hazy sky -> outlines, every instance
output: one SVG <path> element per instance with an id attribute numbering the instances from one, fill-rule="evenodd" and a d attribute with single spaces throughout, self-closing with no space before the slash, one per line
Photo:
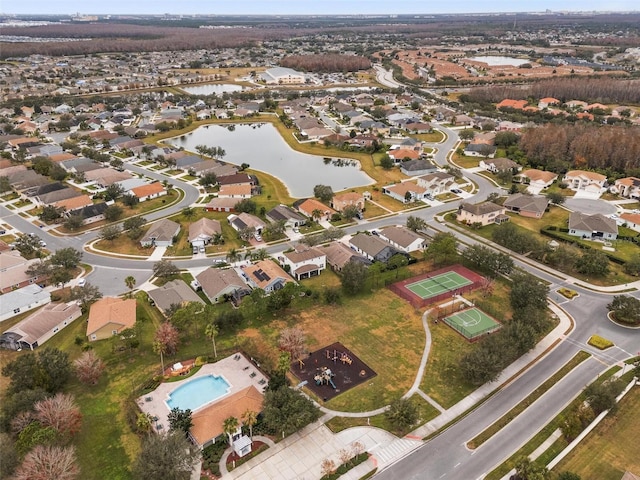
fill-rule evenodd
<path id="1" fill-rule="evenodd" d="M 0 0 L 0 13 L 47 14 L 78 13 L 89 14 L 105 14 L 110 13 L 133 14 L 137 13 L 152 14 L 172 13 L 181 14 L 349 14 L 458 13 L 489 12 L 540 11 L 548 9 L 556 11 L 568 10 L 579 11 L 593 10 L 604 11 L 621 11 L 640 10 L 638 0 L 517 0 L 496 0 L 483 2 L 479 1 L 460 0 L 451 4 L 447 2 L 435 2 L 427 0 L 229 0 L 109 0 L 100 2 L 92 0 L 83 1 L 73 0 L 26 0 L 22 1 Z"/>

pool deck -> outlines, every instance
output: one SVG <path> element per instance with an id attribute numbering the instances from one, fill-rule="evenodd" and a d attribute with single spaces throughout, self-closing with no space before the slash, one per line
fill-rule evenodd
<path id="1" fill-rule="evenodd" d="M 259 391 L 263 392 L 267 385 L 268 378 L 247 358 L 242 353 L 237 353 L 212 364 L 206 364 L 195 374 L 181 381 L 161 383 L 154 391 L 140 397 L 135 400 L 142 411 L 157 419 L 153 428 L 160 432 L 168 430 L 169 426 L 167 418 L 170 410 L 165 401 L 169 398 L 169 394 L 177 388 L 194 379 L 209 375 L 222 376 L 230 385 L 229 392 L 217 400 L 224 398 L 252 385 Z M 204 405 L 210 405 L 216 402 L 211 402 Z M 254 372 L 255 376 L 251 377 Z"/>

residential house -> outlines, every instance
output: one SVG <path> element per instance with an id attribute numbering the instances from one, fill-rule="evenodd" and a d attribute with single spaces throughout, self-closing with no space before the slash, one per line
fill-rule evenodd
<path id="1" fill-rule="evenodd" d="M 154 246 L 152 247 L 168 247 L 173 245 L 173 240 L 178 234 L 180 230 L 180 224 L 177 223 L 168 219 L 163 219 L 152 224 L 140 241 L 141 245 L 144 247 Z"/>
<path id="2" fill-rule="evenodd" d="M 421 152 L 413 149 L 402 148 L 393 149 L 388 151 L 388 156 L 396 163 L 401 162 L 407 159 L 407 161 L 413 160 L 417 160 L 421 156 Z"/>
<path id="3" fill-rule="evenodd" d="M 523 110 L 527 105 L 527 100 L 522 100 L 504 99 L 496 105 L 496 109 L 509 108 Z"/>
<path id="4" fill-rule="evenodd" d="M 285 227 L 290 228 L 295 228 L 304 225 L 306 222 L 306 218 L 294 209 L 285 205 L 278 205 L 266 213 L 266 217 L 271 223 L 284 222 Z"/>
<path id="5" fill-rule="evenodd" d="M 235 269 L 231 268 L 222 269 L 210 267 L 196 276 L 196 280 L 209 300 L 214 304 L 223 302 L 228 298 L 234 298 L 237 300 L 250 293 L 250 289 L 247 285 L 245 280 L 241 277 Z"/>
<path id="6" fill-rule="evenodd" d="M 534 218 L 542 218 L 549 204 L 549 201 L 546 197 L 537 195 L 528 195 L 519 193 L 508 196 L 503 205 L 507 210 L 518 213 L 520 216 Z"/>
<path id="7" fill-rule="evenodd" d="M 337 213 L 335 210 L 327 206 L 314 198 L 295 201 L 293 205 L 299 212 L 308 217 L 320 221 L 326 221 L 330 220 L 333 214 Z"/>
<path id="8" fill-rule="evenodd" d="M 50 303 L 32 314 L 4 332 L 0 337 L 0 348 L 5 348 L 13 350 L 28 349 L 32 350 L 37 347 L 43 344 L 54 335 L 67 326 L 82 315 L 81 308 L 74 302 L 70 303 Z"/>
<path id="9" fill-rule="evenodd" d="M 363 233 L 358 233 L 352 237 L 349 241 L 350 246 L 370 260 L 386 263 L 393 255 L 400 253 L 398 249 L 397 249 L 387 242 L 375 235 L 371 235 Z"/>
<path id="10" fill-rule="evenodd" d="M 89 195 L 84 194 L 78 196 L 56 202 L 52 205 L 58 208 L 62 208 L 66 212 L 72 212 L 76 210 L 81 209 L 88 206 L 93 205 L 93 203 Z"/>
<path id="11" fill-rule="evenodd" d="M 539 191 L 548 187 L 557 179 L 558 175 L 552 172 L 537 170 L 539 169 L 529 169 L 524 171 L 523 171 L 518 175 L 518 179 L 529 186 L 530 191 L 533 193 L 538 193 Z"/>
<path id="12" fill-rule="evenodd" d="M 51 294 L 36 284 L 32 284 L 6 293 L 1 296 L 0 307 L 0 322 L 8 319 L 14 316 L 44 305 L 51 301 Z"/>
<path id="13" fill-rule="evenodd" d="M 470 143 L 465 147 L 464 151 L 464 155 L 468 156 L 490 158 L 494 158 L 497 149 L 495 146 L 482 143 Z"/>
<path id="14" fill-rule="evenodd" d="M 22 288 L 29 285 L 42 283 L 46 278 L 46 276 L 35 276 L 28 273 L 29 268 L 34 264 L 39 263 L 39 259 L 28 260 L 23 257 L 16 251 L 7 251 L 0 254 L 0 293 L 6 293 L 16 289 Z"/>
<path id="15" fill-rule="evenodd" d="M 86 334 L 90 341 L 102 340 L 118 334 L 127 329 L 134 327 L 136 320 L 136 299 L 124 299 L 112 297 L 104 297 L 91 305 L 87 325 L 87 332 Z"/>
<path id="16" fill-rule="evenodd" d="M 409 203 L 424 199 L 427 194 L 427 189 L 418 185 L 415 181 L 407 181 L 396 184 L 382 187 L 382 193 L 388 195 L 397 200 L 403 203 Z"/>
<path id="17" fill-rule="evenodd" d="M 158 288 L 148 291 L 148 296 L 163 313 L 163 314 L 170 310 L 175 305 L 182 307 L 189 303 L 194 302 L 204 305 L 203 300 L 181 279 L 176 279 L 165 284 Z"/>
<path id="18" fill-rule="evenodd" d="M 640 232 L 640 214 L 634 213 L 624 213 L 620 215 L 620 218 L 624 223 L 629 228 L 637 232 Z"/>
<path id="19" fill-rule="evenodd" d="M 237 202 L 243 199 L 251 198 L 253 186 L 246 184 L 244 185 L 221 185 L 218 192 L 218 198 L 231 198 L 236 199 Z"/>
<path id="20" fill-rule="evenodd" d="M 345 265 L 351 261 L 355 261 L 360 262 L 367 266 L 371 265 L 372 262 L 367 258 L 343 243 L 338 241 L 335 241 L 325 245 L 318 247 L 326 256 L 327 263 L 335 272 L 340 272 Z"/>
<path id="21" fill-rule="evenodd" d="M 335 194 L 331 201 L 331 207 L 338 212 L 342 212 L 346 207 L 351 206 L 355 206 L 360 212 L 364 211 L 365 207 L 365 200 L 364 196 L 360 193 L 352 192 L 344 192 L 346 193 Z"/>
<path id="22" fill-rule="evenodd" d="M 418 176 L 427 174 L 436 171 L 437 167 L 430 160 L 422 159 L 413 160 L 405 161 L 400 163 L 400 170 L 404 175 L 411 176 Z"/>
<path id="23" fill-rule="evenodd" d="M 417 185 L 426 189 L 426 195 L 434 197 L 439 194 L 448 192 L 455 184 L 455 178 L 453 175 L 443 172 L 437 171 L 417 178 Z"/>
<path id="24" fill-rule="evenodd" d="M 547 97 L 540 99 L 538 103 L 538 108 L 541 109 L 547 108 L 550 106 L 554 105 L 558 105 L 561 103 L 558 99 L 551 97 Z"/>
<path id="25" fill-rule="evenodd" d="M 283 267 L 288 270 L 295 279 L 299 281 L 305 278 L 320 275 L 321 271 L 325 269 L 327 261 L 326 254 L 317 248 L 303 244 L 296 244 L 294 251 L 284 251 L 278 259 Z"/>
<path id="26" fill-rule="evenodd" d="M 403 226 L 389 226 L 381 229 L 378 235 L 382 239 L 386 241 L 396 248 L 407 253 L 423 250 L 426 246 L 426 241 L 424 237 Z"/>
<path id="27" fill-rule="evenodd" d="M 212 243 L 215 238 L 222 235 L 222 230 L 220 222 L 214 219 L 202 218 L 194 222 L 189 225 L 188 242 L 194 247 L 200 247 Z"/>
<path id="28" fill-rule="evenodd" d="M 167 190 L 164 185 L 160 182 L 154 182 L 152 183 L 143 185 L 133 188 L 129 190 L 129 194 L 133 195 L 138 198 L 141 203 L 150 199 L 157 198 L 161 196 L 167 195 Z"/>
<path id="29" fill-rule="evenodd" d="M 508 158 L 495 158 L 491 159 L 484 159 L 479 161 L 479 167 L 484 169 L 492 173 L 496 174 L 503 171 L 520 171 L 521 167 L 518 163 Z"/>
<path id="30" fill-rule="evenodd" d="M 576 211 L 570 213 L 568 225 L 569 235 L 581 237 L 587 239 L 616 240 L 618 233 L 618 227 L 616 221 L 601 214 L 589 215 Z"/>
<path id="31" fill-rule="evenodd" d="M 254 215 L 243 212 L 238 215 L 232 214 L 227 217 L 227 221 L 228 221 L 232 228 L 238 232 L 242 232 L 248 229 L 253 229 L 255 234 L 261 234 L 266 225 L 261 219 Z"/>
<path id="32" fill-rule="evenodd" d="M 205 211 L 214 211 L 229 212 L 233 211 L 236 204 L 238 203 L 238 199 L 232 198 L 223 198 L 213 197 L 205 206 Z"/>
<path id="33" fill-rule="evenodd" d="M 81 192 L 75 189 L 71 188 L 64 188 L 59 190 L 53 191 L 46 194 L 36 196 L 31 200 L 34 200 L 34 203 L 42 205 L 52 205 L 58 202 L 80 196 Z"/>
<path id="34" fill-rule="evenodd" d="M 104 213 L 109 206 L 110 205 L 105 202 L 86 206 L 76 210 L 72 212 L 66 212 L 67 217 L 70 214 L 82 216 L 83 220 L 83 225 L 87 225 L 101 221 L 105 219 Z"/>
<path id="35" fill-rule="evenodd" d="M 471 225 L 476 224 L 483 226 L 494 223 L 501 223 L 508 221 L 509 217 L 505 215 L 505 208 L 492 202 L 482 202 L 484 203 L 476 204 L 462 203 L 459 208 L 457 214 L 457 221 Z"/>
<path id="36" fill-rule="evenodd" d="M 577 190 L 587 190 L 597 192 L 601 192 L 606 183 L 607 177 L 604 175 L 593 172 L 580 170 L 573 170 L 566 173 L 564 177 L 563 182 L 567 184 L 570 189 Z"/>
<path id="37" fill-rule="evenodd" d="M 611 188 L 614 193 L 617 193 L 621 196 L 628 198 L 640 198 L 640 178 L 634 177 L 624 177 L 626 178 L 619 179 L 615 181 L 614 186 Z"/>
<path id="38" fill-rule="evenodd" d="M 293 282 L 293 279 L 277 264 L 270 260 L 263 260 L 253 264 L 247 265 L 241 267 L 242 273 L 249 285 L 253 288 L 259 288 L 268 294 L 284 287 L 286 283 Z"/>

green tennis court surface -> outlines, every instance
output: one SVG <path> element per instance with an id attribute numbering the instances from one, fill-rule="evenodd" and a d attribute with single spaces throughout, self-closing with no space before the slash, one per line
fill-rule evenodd
<path id="1" fill-rule="evenodd" d="M 487 333 L 497 330 L 501 324 L 477 308 L 471 308 L 446 317 L 444 320 L 447 324 L 470 340 Z"/>
<path id="2" fill-rule="evenodd" d="M 431 277 L 426 278 L 416 282 L 404 286 L 413 293 L 423 299 L 431 298 L 446 292 L 453 292 L 474 282 L 453 271 L 450 271 Z"/>

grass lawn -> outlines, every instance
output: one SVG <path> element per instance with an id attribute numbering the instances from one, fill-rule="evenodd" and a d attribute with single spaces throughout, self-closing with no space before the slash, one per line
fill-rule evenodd
<path id="1" fill-rule="evenodd" d="M 335 417 L 325 424 L 335 433 L 356 426 L 367 426 L 369 425 L 387 430 L 401 437 L 407 434 L 418 426 L 422 425 L 438 416 L 440 412 L 418 395 L 414 394 L 409 400 L 417 407 L 419 414 L 419 419 L 415 424 L 407 429 L 399 431 L 393 428 L 386 418 L 384 414 L 374 416 L 367 418 Z"/>
<path id="2" fill-rule="evenodd" d="M 462 155 L 455 153 L 452 159 L 455 164 L 462 168 L 471 168 L 478 167 L 479 163 L 479 159 L 476 157 L 470 157 Z"/>
<path id="3" fill-rule="evenodd" d="M 438 131 L 434 131 L 433 133 L 419 134 L 409 134 L 409 136 L 418 140 L 425 142 L 430 142 L 435 143 L 440 142 L 444 140 L 445 136 L 442 132 Z"/>
<path id="4" fill-rule="evenodd" d="M 364 215 L 365 219 L 369 219 L 388 214 L 389 212 L 377 205 L 370 202 L 366 202 L 366 207 L 364 211 Z"/>

